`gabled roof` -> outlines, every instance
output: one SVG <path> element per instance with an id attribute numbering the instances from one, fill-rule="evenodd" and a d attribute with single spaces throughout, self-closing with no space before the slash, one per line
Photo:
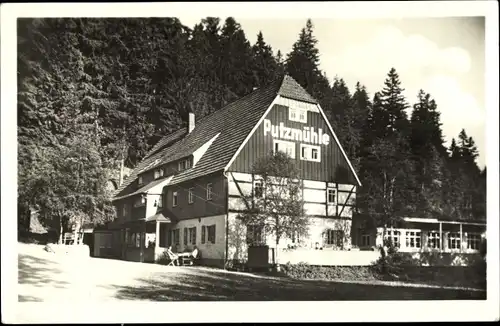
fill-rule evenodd
<path id="1" fill-rule="evenodd" d="M 302 101 L 314 104 L 318 104 L 318 101 L 316 100 L 296 82 L 291 76 L 285 75 L 283 79 L 283 82 L 277 94 L 290 99 Z"/>
<path id="2" fill-rule="evenodd" d="M 224 170 L 238 150 L 271 105 L 278 95 L 292 99 L 317 104 L 319 103 L 309 94 L 290 76 L 286 76 L 273 82 L 267 86 L 260 88 L 205 117 L 200 119 L 191 133 L 187 133 L 185 127 L 168 135 L 158 142 L 132 172 L 128 179 L 117 191 L 115 196 L 116 200 L 128 194 L 136 192 L 135 188 L 132 184 L 140 173 L 161 164 L 166 164 L 188 156 L 219 134 L 195 166 L 191 168 L 174 175 L 169 184 L 174 184 Z"/>

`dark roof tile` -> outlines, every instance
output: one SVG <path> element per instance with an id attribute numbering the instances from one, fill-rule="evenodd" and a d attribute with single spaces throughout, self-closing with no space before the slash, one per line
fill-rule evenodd
<path id="1" fill-rule="evenodd" d="M 137 178 L 138 174 L 150 169 L 159 164 L 166 164 L 190 155 L 196 150 L 215 136 L 219 135 L 194 167 L 175 175 L 169 184 L 175 184 L 223 170 L 229 162 L 245 139 L 273 101 L 279 95 L 289 98 L 313 103 L 317 103 L 302 87 L 289 76 L 285 76 L 283 79 L 277 80 L 265 87 L 260 88 L 199 120 L 191 133 L 187 134 L 185 127 L 166 136 L 158 142 L 132 172 L 124 184 L 116 191 L 115 199 L 136 191 L 132 184 Z"/>

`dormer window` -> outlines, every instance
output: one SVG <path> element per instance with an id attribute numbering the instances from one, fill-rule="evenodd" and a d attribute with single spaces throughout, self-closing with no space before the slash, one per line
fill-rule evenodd
<path id="1" fill-rule="evenodd" d="M 182 171 L 190 168 L 191 167 L 191 163 L 190 159 L 186 159 L 181 161 L 178 163 L 178 171 Z"/>
<path id="2" fill-rule="evenodd" d="M 289 120 L 298 122 L 307 123 L 307 112 L 305 109 L 293 108 L 289 108 Z"/>
<path id="3" fill-rule="evenodd" d="M 154 178 L 157 179 L 161 177 L 163 177 L 164 173 L 164 169 L 160 168 L 161 169 L 156 169 L 154 173 Z"/>

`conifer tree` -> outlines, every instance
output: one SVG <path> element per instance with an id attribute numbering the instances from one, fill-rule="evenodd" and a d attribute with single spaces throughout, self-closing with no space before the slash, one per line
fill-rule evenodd
<path id="1" fill-rule="evenodd" d="M 288 54 L 285 66 L 287 73 L 311 94 L 314 94 L 314 86 L 321 77 L 321 73 L 319 67 L 319 51 L 316 46 L 318 41 L 313 35 L 313 26 L 312 21 L 308 19 L 305 26 L 301 31 L 299 35 L 299 39 L 293 44 L 292 51 Z"/>
<path id="2" fill-rule="evenodd" d="M 278 78 L 281 74 L 278 67 L 278 63 L 273 55 L 273 52 L 271 46 L 265 43 L 262 32 L 259 32 L 257 36 L 257 41 L 252 48 L 254 64 L 254 69 L 253 74 L 256 81 L 256 87 L 260 87 L 265 86 L 274 80 Z"/>
<path id="3" fill-rule="evenodd" d="M 243 96 L 251 92 L 254 86 L 254 78 L 252 70 L 252 50 L 249 42 L 246 37 L 244 32 L 241 28 L 240 24 L 236 22 L 234 18 L 228 17 L 225 21 L 224 25 L 221 31 L 221 50 L 222 48 L 220 78 L 223 84 L 225 85 L 239 97 Z"/>
<path id="4" fill-rule="evenodd" d="M 410 138 L 412 155 L 415 166 L 415 170 L 416 188 L 418 196 L 419 206 L 422 214 L 442 213 L 443 205 L 443 198 L 442 185 L 444 181 L 443 169 L 446 168 L 445 161 L 447 156 L 443 154 L 446 150 L 443 144 L 444 142 L 442 137 L 441 124 L 439 120 L 439 113 L 435 101 L 431 99 L 430 95 L 420 90 L 418 96 L 418 101 L 414 106 L 411 118 L 411 133 Z"/>

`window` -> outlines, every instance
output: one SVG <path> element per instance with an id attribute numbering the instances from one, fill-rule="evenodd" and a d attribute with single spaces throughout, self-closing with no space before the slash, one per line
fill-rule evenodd
<path id="1" fill-rule="evenodd" d="M 126 203 L 123 204 L 122 215 L 123 217 L 127 217 L 128 215 L 128 204 Z"/>
<path id="2" fill-rule="evenodd" d="M 299 233 L 297 231 L 293 231 L 292 233 L 291 231 L 291 239 L 292 243 L 299 243 L 300 241 Z"/>
<path id="3" fill-rule="evenodd" d="M 129 247 L 132 247 L 139 248 L 141 244 L 141 233 L 135 232 L 133 233 L 131 233 L 130 236 L 126 236 L 127 243 Z"/>
<path id="4" fill-rule="evenodd" d="M 421 246 L 421 232 L 419 231 L 406 231 L 406 247 L 413 248 L 420 248 Z"/>
<path id="5" fill-rule="evenodd" d="M 342 247 L 343 239 L 343 231 L 341 230 L 334 230 L 330 229 L 326 231 L 325 239 L 327 245 L 333 245 L 338 247 Z"/>
<path id="6" fill-rule="evenodd" d="M 481 237 L 480 234 L 476 233 L 466 233 L 467 243 L 467 249 L 479 250 L 481 241 Z"/>
<path id="7" fill-rule="evenodd" d="M 254 197 L 257 198 L 262 198 L 263 196 L 263 182 L 259 180 L 254 182 Z"/>
<path id="8" fill-rule="evenodd" d="M 208 239 L 207 240 L 208 243 L 212 243 L 215 244 L 216 238 L 216 226 L 214 225 L 209 225 L 211 226 L 207 226 Z"/>
<path id="9" fill-rule="evenodd" d="M 201 243 L 204 244 L 205 244 L 206 240 L 206 226 L 202 226 L 201 239 Z"/>
<path id="10" fill-rule="evenodd" d="M 99 246 L 101 248 L 112 248 L 112 234 L 110 233 L 105 233 L 101 235 Z"/>
<path id="11" fill-rule="evenodd" d="M 429 232 L 428 233 L 428 239 L 427 244 L 428 248 L 433 249 L 439 249 L 441 248 L 440 241 L 440 236 L 439 232 L 433 231 Z"/>
<path id="12" fill-rule="evenodd" d="M 181 161 L 178 163 L 178 170 L 181 171 L 188 169 L 191 167 L 191 161 L 190 159 L 186 159 Z"/>
<path id="13" fill-rule="evenodd" d="M 384 238 L 386 240 L 390 241 L 391 244 L 396 247 L 400 247 L 400 231 L 394 230 L 387 230 L 385 235 Z"/>
<path id="14" fill-rule="evenodd" d="M 291 121 L 295 121 L 305 123 L 307 123 L 307 112 L 305 109 L 293 108 L 289 108 L 289 120 Z"/>
<path id="15" fill-rule="evenodd" d="M 208 183 L 207 185 L 206 192 L 206 199 L 208 200 L 212 200 L 212 183 Z"/>
<path id="16" fill-rule="evenodd" d="M 141 233 L 137 233 L 136 236 L 136 241 L 135 245 L 137 249 L 138 248 L 141 246 Z"/>
<path id="17" fill-rule="evenodd" d="M 141 197 L 139 198 L 137 198 L 134 202 L 134 207 L 140 207 L 145 205 L 145 200 Z"/>
<path id="18" fill-rule="evenodd" d="M 371 238 L 369 234 L 362 234 L 361 237 L 361 246 L 366 247 L 371 245 Z"/>
<path id="19" fill-rule="evenodd" d="M 189 188 L 188 193 L 188 203 L 190 204 L 194 203 L 194 188 Z"/>
<path id="20" fill-rule="evenodd" d="M 177 192 L 173 192 L 172 197 L 172 205 L 173 207 L 177 206 L 178 202 L 178 194 Z"/>
<path id="21" fill-rule="evenodd" d="M 183 240 L 184 246 L 187 246 L 188 242 L 188 229 L 186 228 L 184 228 L 183 236 Z"/>
<path id="22" fill-rule="evenodd" d="M 260 245 L 265 244 L 265 239 L 263 229 L 263 227 L 259 225 L 247 225 L 247 233 L 246 238 L 247 244 L 252 245 Z"/>
<path id="23" fill-rule="evenodd" d="M 274 140 L 274 151 L 276 152 L 280 151 L 285 153 L 293 159 L 294 157 L 295 159 L 295 143 L 291 142 L 284 141 L 278 140 Z"/>
<path id="24" fill-rule="evenodd" d="M 156 169 L 154 173 L 154 178 L 157 179 L 163 176 L 164 174 L 164 170 L 162 169 Z"/>
<path id="25" fill-rule="evenodd" d="M 176 229 L 172 231 L 172 244 L 175 245 L 179 245 L 180 243 L 180 230 L 178 229 Z"/>
<path id="26" fill-rule="evenodd" d="M 142 176 L 139 176 L 138 179 L 138 185 L 142 185 L 143 184 L 143 180 Z"/>
<path id="27" fill-rule="evenodd" d="M 159 195 L 161 196 L 158 196 L 157 205 L 157 207 L 162 208 L 163 206 L 163 195 Z"/>
<path id="28" fill-rule="evenodd" d="M 336 205 L 337 199 L 337 190 L 333 188 L 328 188 L 327 191 L 327 198 L 328 204 L 332 205 Z"/>
<path id="29" fill-rule="evenodd" d="M 301 160 L 305 160 L 309 161 L 320 162 L 320 147 L 318 146 L 309 145 L 305 144 L 300 144 L 300 156 Z"/>
<path id="30" fill-rule="evenodd" d="M 448 249 L 460 249 L 461 241 L 459 232 L 450 232 L 448 236 Z"/>
<path id="31" fill-rule="evenodd" d="M 189 231 L 189 243 L 193 245 L 197 244 L 196 243 L 196 227 L 192 227 L 194 228 L 189 228 L 188 233 Z"/>

